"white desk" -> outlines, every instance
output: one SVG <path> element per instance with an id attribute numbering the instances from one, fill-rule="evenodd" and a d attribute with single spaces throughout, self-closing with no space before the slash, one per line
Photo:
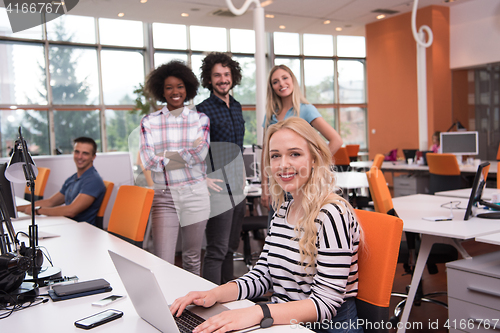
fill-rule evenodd
<path id="1" fill-rule="evenodd" d="M 381 168 L 383 171 L 398 172 L 428 172 L 429 168 L 425 165 L 411 164 L 412 165 L 407 164 L 403 161 L 398 161 L 394 162 L 390 161 L 384 161 Z M 374 161 L 357 161 L 349 163 L 351 164 L 349 165 L 355 169 L 369 169 L 372 165 Z M 459 166 L 462 173 L 475 173 L 477 170 L 477 166 L 472 165 L 468 164 L 464 164 Z M 490 168 L 489 173 L 496 175 L 498 170 L 497 161 L 490 161 Z"/>
<path id="2" fill-rule="evenodd" d="M 494 233 L 496 234 L 492 234 L 480 236 L 475 238 L 476 241 L 486 243 L 497 245 L 500 245 L 500 233 Z"/>
<path id="3" fill-rule="evenodd" d="M 422 234 L 421 244 L 406 304 L 401 319 L 401 328 L 397 330 L 400 333 L 405 331 L 404 327 L 408 320 L 418 285 L 421 279 L 424 268 L 431 248 L 434 243 L 447 243 L 455 246 L 460 253 L 465 258 L 471 258 L 459 243 L 464 240 L 476 238 L 500 232 L 500 221 L 488 219 L 472 218 L 467 221 L 463 221 L 465 210 L 453 211 L 454 217 L 452 221 L 446 221 L 436 222 L 423 220 L 422 217 L 448 215 L 451 209 L 439 207 L 443 204 L 450 201 L 460 201 L 459 207 L 466 208 L 468 200 L 455 197 L 442 197 L 430 195 L 417 194 L 408 196 L 393 198 L 394 208 L 404 223 L 403 230 Z"/>
<path id="4" fill-rule="evenodd" d="M 469 199 L 471 191 L 471 188 L 467 188 L 465 189 L 452 190 L 446 191 L 436 192 L 435 195 L 440 196 L 455 197 L 460 198 Z M 485 200 L 491 200 L 493 194 L 500 194 L 500 189 L 486 188 L 483 191 L 482 195 L 482 199 Z"/>
<path id="5" fill-rule="evenodd" d="M 193 289 L 206 290 L 215 287 L 212 283 L 170 264 L 151 254 L 108 233 L 86 223 L 79 223 L 63 218 L 36 218 L 40 230 L 60 235 L 60 237 L 39 240 L 39 245 L 45 247 L 49 252 L 54 265 L 62 269 L 62 275 L 67 276 L 77 275 L 82 281 L 100 278 L 105 278 L 113 288 L 113 293 L 126 294 L 125 289 L 108 254 L 108 249 L 118 253 L 151 269 L 155 274 L 165 296 L 169 303 Z M 159 332 L 138 316 L 129 298 L 105 308 L 93 307 L 91 303 L 111 294 L 106 293 L 57 302 L 51 301 L 13 313 L 10 317 L 0 320 L 1 331 L 24 332 L 47 331 L 64 333 L 69 332 L 79 333 L 84 332 L 73 325 L 75 321 L 101 311 L 107 308 L 113 308 L 124 312 L 124 317 L 93 329 L 94 333 L 105 332 Z M 291 326 L 274 326 L 264 331 L 280 333 L 297 331 Z M 245 300 L 225 304 L 229 309 L 251 306 L 252 302 Z M 18 231 L 28 225 L 29 220 L 15 222 L 14 227 Z M 47 294 L 46 288 L 40 288 L 40 294 Z M 301 331 L 312 332 L 305 329 Z M 49 264 L 45 261 L 44 266 Z"/>

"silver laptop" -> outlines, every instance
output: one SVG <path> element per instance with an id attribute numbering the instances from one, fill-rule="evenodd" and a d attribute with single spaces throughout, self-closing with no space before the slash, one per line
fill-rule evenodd
<path id="1" fill-rule="evenodd" d="M 110 256 L 116 268 L 128 294 L 136 310 L 140 317 L 159 330 L 166 333 L 177 332 L 181 332 L 178 327 L 173 316 L 171 315 L 168 304 L 156 279 L 153 272 L 149 269 L 130 260 L 112 251 L 108 250 Z M 189 309 L 197 315 L 205 319 L 229 309 L 220 304 L 216 304 L 209 308 L 205 308 L 193 306 Z M 244 329 L 242 332 L 248 331 Z"/>

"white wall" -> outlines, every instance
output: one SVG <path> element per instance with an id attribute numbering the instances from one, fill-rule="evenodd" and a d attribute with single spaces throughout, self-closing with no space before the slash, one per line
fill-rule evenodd
<path id="1" fill-rule="evenodd" d="M 453 69 L 476 66 L 489 63 L 500 62 L 500 0 L 475 0 L 452 6 L 450 12 L 450 67 Z"/>
<path id="2" fill-rule="evenodd" d="M 134 181 L 131 160 L 129 154 L 125 152 L 117 152 L 113 153 L 98 153 L 94 163 L 95 167 L 103 179 L 114 183 L 114 188 L 104 216 L 104 226 L 106 226 L 116 197 L 117 189 L 122 185 L 133 185 Z M 33 156 L 33 160 L 37 166 L 50 168 L 51 172 L 48 181 L 44 194 L 44 198 L 48 198 L 58 191 L 59 191 L 66 179 L 76 172 L 76 168 L 73 159 L 73 154 L 67 155 L 45 156 Z M 15 195 L 19 197 L 24 197 L 25 183 L 20 184 L 14 184 Z M 9 159 L 1 158 L 0 162 L 5 163 Z"/>

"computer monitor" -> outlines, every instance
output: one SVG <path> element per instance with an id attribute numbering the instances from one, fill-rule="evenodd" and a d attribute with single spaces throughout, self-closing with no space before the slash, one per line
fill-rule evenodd
<path id="1" fill-rule="evenodd" d="M 5 176 L 5 171 L 7 166 L 7 162 L 3 164 L 0 164 L 0 190 L 1 196 L 6 208 L 10 218 L 17 218 L 17 213 L 16 204 L 13 185 Z"/>
<path id="2" fill-rule="evenodd" d="M 486 181 L 489 170 L 490 164 L 489 162 L 482 162 L 478 167 L 473 183 L 466 211 L 464 216 L 464 220 L 467 220 L 471 217 L 473 217 L 473 207 L 478 203 L 485 206 L 496 210 L 500 210 L 500 206 L 495 204 L 484 201 L 481 197 L 484 189 L 486 185 Z M 484 213 L 476 215 L 476 217 L 483 218 L 500 219 L 500 212 L 491 212 L 489 213 Z"/>
<path id="3" fill-rule="evenodd" d="M 258 163 L 256 157 L 256 153 L 252 152 L 250 153 L 245 153 L 243 154 L 244 166 L 245 164 L 246 178 L 249 180 L 253 180 L 258 179 L 259 175 L 259 168 Z"/>
<path id="4" fill-rule="evenodd" d="M 458 132 L 440 132 L 440 153 L 451 153 L 457 155 L 479 155 L 478 142 L 478 131 L 462 131 Z"/>

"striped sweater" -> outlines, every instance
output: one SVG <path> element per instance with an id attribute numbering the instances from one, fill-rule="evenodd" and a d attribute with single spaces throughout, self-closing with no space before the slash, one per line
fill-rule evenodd
<path id="1" fill-rule="evenodd" d="M 239 291 L 238 299 L 254 298 L 260 296 L 273 289 L 272 302 L 279 303 L 306 299 L 310 299 L 314 302 L 317 313 L 317 321 L 330 320 L 334 317 L 345 298 L 357 296 L 358 267 L 357 263 L 360 232 L 356 218 L 350 210 L 341 202 L 326 205 L 322 207 L 316 219 L 317 233 L 317 252 L 316 263 L 305 271 L 304 267 L 300 265 L 299 245 L 293 225 L 289 224 L 286 219 L 288 209 L 292 201 L 283 204 L 273 218 L 271 227 L 259 260 L 251 271 L 236 280 Z"/>

